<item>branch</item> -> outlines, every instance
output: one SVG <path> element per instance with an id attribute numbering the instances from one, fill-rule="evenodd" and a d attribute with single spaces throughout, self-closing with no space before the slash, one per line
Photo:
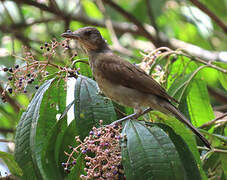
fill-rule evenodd
<path id="1" fill-rule="evenodd" d="M 21 180 L 19 178 L 13 175 L 9 175 L 2 177 L 0 175 L 0 180 Z"/>
<path id="2" fill-rule="evenodd" d="M 169 39 L 170 45 L 171 45 L 173 49 L 177 49 L 181 48 L 185 50 L 185 51 L 193 56 L 198 57 L 204 60 L 209 61 L 218 61 L 227 62 L 227 51 L 212 51 L 206 50 L 198 46 L 179 40 L 172 38 L 174 39 Z M 166 38 L 165 36 L 164 38 Z"/>
<path id="3" fill-rule="evenodd" d="M 119 41 L 116 34 L 114 29 L 113 26 L 111 19 L 107 13 L 106 12 L 105 6 L 103 5 L 102 0 L 96 0 L 97 5 L 99 9 L 102 13 L 104 17 L 104 22 L 105 20 L 106 27 L 108 30 L 111 37 L 112 43 L 113 43 L 112 46 L 113 49 L 119 52 L 127 55 L 128 56 L 132 56 L 133 54 L 130 50 L 122 46 Z"/>
<path id="4" fill-rule="evenodd" d="M 152 12 L 151 4 L 150 0 L 146 0 L 147 12 L 151 23 L 155 30 L 158 32 L 158 27 L 155 21 L 155 19 Z"/>
<path id="5" fill-rule="evenodd" d="M 0 142 L 9 143 L 13 143 L 15 142 L 11 140 L 1 139 L 0 138 Z"/>
<path id="6" fill-rule="evenodd" d="M 190 58 L 190 59 L 206 65 L 209 67 L 213 68 L 217 70 L 226 74 L 227 74 L 227 69 L 222 68 L 213 64 L 211 63 L 213 62 L 208 62 L 201 59 L 197 57 L 194 57 L 190 55 L 183 53 L 180 52 L 179 54 L 181 54 L 186 57 Z"/>
<path id="7" fill-rule="evenodd" d="M 147 31 L 142 23 L 135 18 L 137 17 L 135 17 L 131 14 L 126 11 L 114 2 L 111 0 L 103 0 L 104 3 L 107 4 L 111 7 L 117 11 L 123 16 L 128 19 L 128 20 L 136 25 L 140 34 L 144 34 L 142 35 L 147 38 L 157 47 L 159 47 L 163 45 L 161 44 L 160 43 L 155 36 L 153 36 Z"/>
<path id="8" fill-rule="evenodd" d="M 40 3 L 36 2 L 38 1 L 24 0 L 10 0 L 13 1 L 19 4 L 23 4 L 22 3 L 36 7 L 42 10 L 47 11 L 51 13 L 56 14 L 56 15 L 59 14 L 59 16 L 62 16 L 62 14 L 52 6 L 49 7 L 44 4 Z M 0 0 L 3 1 L 5 0 Z"/>
<path id="9" fill-rule="evenodd" d="M 0 132 L 3 133 L 12 133 L 16 130 L 9 128 L 4 128 L 0 127 Z"/>
<path id="10" fill-rule="evenodd" d="M 208 92 L 218 101 L 224 103 L 222 104 L 227 104 L 227 96 L 225 92 L 219 89 L 210 87 L 209 85 L 208 88 Z"/>
<path id="11" fill-rule="evenodd" d="M 225 113 L 220 116 L 206 123 L 205 123 L 198 128 L 204 128 L 212 125 L 213 124 L 214 124 L 219 120 L 227 116 L 227 113 Z"/>
<path id="12" fill-rule="evenodd" d="M 164 45 L 170 47 L 168 48 L 175 49 L 184 48 L 184 50 L 193 56 L 195 56 L 207 61 L 218 61 L 227 62 L 227 51 L 211 51 L 203 49 L 198 46 L 175 39 L 170 39 L 163 34 L 159 33 L 161 34 L 158 34 L 160 40 Z M 43 4 L 37 3 L 36 1 L 20 0 L 13 0 L 18 3 L 22 3 L 36 7 L 42 10 L 53 14 L 58 17 L 58 21 L 59 20 L 59 16 L 62 20 L 69 19 L 74 20 L 85 24 L 94 26 L 105 27 L 105 23 L 103 20 L 99 20 L 87 17 L 80 14 L 75 14 L 70 16 L 66 14 L 64 14 L 63 10 L 59 15 L 56 10 Z M 143 32 L 141 32 L 135 24 L 123 22 L 112 22 L 115 30 L 117 34 L 125 33 L 127 32 L 135 35 L 139 35 L 144 36 Z M 157 36 L 157 33 L 152 26 L 148 25 L 144 25 L 144 28 L 149 32 L 149 36 Z"/>
<path id="13" fill-rule="evenodd" d="M 221 149 L 213 148 L 211 151 L 214 152 L 227 153 L 227 150 L 223 149 Z M 198 149 L 210 151 L 210 150 L 209 148 L 205 147 L 197 146 Z"/>
<path id="14" fill-rule="evenodd" d="M 197 0 L 190 0 L 191 2 L 192 3 L 202 11 L 208 15 L 208 16 L 220 26 L 225 33 L 227 33 L 227 25 L 218 18 L 220 17 L 218 17 L 212 12 L 203 4 Z"/>

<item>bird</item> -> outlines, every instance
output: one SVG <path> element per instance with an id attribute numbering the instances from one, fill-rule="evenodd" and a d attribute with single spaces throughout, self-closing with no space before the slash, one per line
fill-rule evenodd
<path id="1" fill-rule="evenodd" d="M 64 38 L 72 39 L 76 40 L 88 56 L 89 60 L 89 64 L 91 68 L 93 75 L 97 83 L 99 88 L 104 95 L 116 102 L 122 105 L 134 108 L 139 115 L 145 107 L 154 109 L 166 114 L 175 116 L 179 120 L 186 125 L 199 137 L 206 147 L 211 148 L 211 146 L 207 139 L 201 134 L 197 128 L 193 126 L 189 120 L 182 114 L 172 102 L 179 103 L 174 98 L 167 94 L 166 90 L 155 80 L 143 70 L 137 66 L 122 58 L 113 52 L 109 47 L 106 41 L 102 36 L 98 29 L 94 27 L 85 27 L 77 29 L 75 32 L 68 30 L 61 35 Z"/>

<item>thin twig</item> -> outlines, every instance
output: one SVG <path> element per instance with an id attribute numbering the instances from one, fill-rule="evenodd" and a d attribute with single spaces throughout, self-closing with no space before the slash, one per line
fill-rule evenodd
<path id="1" fill-rule="evenodd" d="M 174 51 L 169 48 L 165 47 L 161 47 L 157 49 L 158 51 L 158 49 L 162 49 L 166 48 L 167 50 L 166 52 L 159 54 L 163 57 L 162 58 L 170 56 L 172 54 L 181 55 L 189 58 L 194 61 L 196 61 L 205 65 L 208 67 L 214 68 L 215 69 L 226 74 L 227 74 L 227 69 L 222 68 L 211 63 L 213 62 L 209 61 L 208 62 L 201 59 L 202 58 L 195 57 L 189 54 L 185 53 L 180 49 L 179 49 L 175 51 Z M 154 51 L 150 53 L 152 53 L 156 51 L 157 50 Z"/>
<path id="2" fill-rule="evenodd" d="M 3 133 L 12 133 L 16 130 L 9 128 L 4 128 L 0 127 L 0 132 Z"/>
<path id="3" fill-rule="evenodd" d="M 155 21 L 155 19 L 153 15 L 151 5 L 151 1 L 150 0 L 146 0 L 147 12 L 151 23 L 155 30 L 158 32 L 158 27 Z"/>
<path id="4" fill-rule="evenodd" d="M 141 113 L 134 113 L 120 119 L 115 121 L 110 124 L 111 125 L 122 123 L 122 122 L 130 119 L 134 119 L 138 118 L 143 115 L 153 110 L 152 108 L 148 108 L 146 109 Z"/>
<path id="5" fill-rule="evenodd" d="M 227 112 L 218 117 L 206 123 L 205 123 L 198 128 L 204 128 L 210 126 L 214 124 L 219 120 L 227 116 Z"/>
<path id="6" fill-rule="evenodd" d="M 197 57 L 191 56 L 191 55 L 180 52 L 179 54 L 183 54 L 182 55 L 187 57 L 195 61 L 199 62 L 208 66 L 217 70 L 226 74 L 227 74 L 227 70 L 213 64 L 211 63 L 213 62 L 208 62 L 201 59 Z"/>
<path id="7" fill-rule="evenodd" d="M 220 26 L 225 33 L 227 33 L 227 25 L 217 16 L 203 4 L 197 0 L 190 0 L 192 3 L 202 11 L 205 13 L 214 21 Z"/>
<path id="8" fill-rule="evenodd" d="M 184 48 L 188 53 L 192 55 L 200 58 L 207 61 L 221 61 L 226 62 L 227 60 L 226 56 L 227 52 L 225 51 L 212 51 L 206 50 L 200 47 L 177 39 L 171 38 L 169 38 L 163 34 L 157 34 L 156 30 L 151 32 L 152 26 L 148 25 L 142 25 L 145 27 L 146 31 L 149 31 L 149 36 L 150 36 L 154 37 L 154 39 L 159 39 L 161 44 L 169 47 L 173 49 Z M 21 4 L 25 4 L 33 6 L 40 9 L 40 10 L 45 11 L 51 13 L 56 16 L 52 18 L 54 19 L 49 19 L 43 20 L 44 23 L 47 22 L 54 20 L 55 18 L 58 20 L 72 20 L 80 22 L 84 24 L 86 24 L 94 26 L 105 27 L 105 23 L 103 20 L 99 20 L 85 16 L 84 16 L 79 13 L 74 14 L 70 14 L 70 16 L 62 11 L 60 14 L 54 9 L 51 6 L 49 7 L 44 4 L 38 3 L 37 1 L 17 0 L 10 0 Z M 116 32 L 120 34 L 128 32 L 134 35 L 138 35 L 146 37 L 142 31 L 136 25 L 132 23 L 122 22 L 116 22 L 112 22 L 114 28 Z M 16 37 L 23 42 L 29 43 L 30 39 L 27 38 L 23 35 L 14 36 Z M 4 33 L 11 33 L 13 32 L 9 30 L 13 25 L 9 27 L 3 26 L 7 28 L 0 27 L 1 31 L 2 29 Z M 146 48 L 150 46 L 148 42 L 143 41 L 143 43 L 148 44 L 143 46 L 146 47 Z M 35 22 L 34 23 L 34 24 L 39 23 L 39 20 Z M 25 24 L 23 27 L 27 27 Z M 41 21 L 40 21 L 41 24 L 43 22 Z M 159 38 L 156 36 L 160 36 Z M 18 28 L 13 28 L 16 29 Z"/>
<path id="9" fill-rule="evenodd" d="M 208 147 L 197 146 L 198 149 L 205 150 L 213 152 L 226 153 L 227 153 L 227 150 L 214 148 L 212 149 L 206 148 Z"/>
<path id="10" fill-rule="evenodd" d="M 12 140 L 0 139 L 0 142 L 9 143 L 14 143 L 14 141 Z"/>
<path id="11" fill-rule="evenodd" d="M 111 37 L 113 44 L 113 48 L 118 51 L 129 56 L 131 56 L 134 54 L 131 51 L 123 47 L 118 40 L 118 39 L 115 32 L 111 19 L 107 13 L 106 12 L 105 6 L 103 5 L 102 0 L 96 0 L 98 6 L 101 12 L 103 13 L 106 26 L 109 31 L 109 33 Z"/>

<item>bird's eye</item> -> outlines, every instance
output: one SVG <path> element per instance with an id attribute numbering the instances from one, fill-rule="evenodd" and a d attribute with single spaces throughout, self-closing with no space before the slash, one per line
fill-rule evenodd
<path id="1" fill-rule="evenodd" d="M 89 36 L 91 33 L 91 31 L 86 31 L 84 34 L 87 36 Z"/>

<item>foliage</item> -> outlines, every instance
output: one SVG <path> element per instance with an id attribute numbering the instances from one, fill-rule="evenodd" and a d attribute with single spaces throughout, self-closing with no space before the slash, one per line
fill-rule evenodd
<path id="1" fill-rule="evenodd" d="M 218 24 L 209 13 L 205 13 L 194 5 L 186 2 L 164 0 L 160 1 L 148 0 L 141 1 L 133 0 L 129 2 L 125 0 L 117 1 L 104 0 L 60 1 L 43 1 L 7 0 L 0 3 L 0 17 L 0 92 L 1 96 L 0 105 L 0 134 L 8 141 L 14 141 L 16 149 L 10 149 L 14 153 L 0 151 L 0 157 L 8 168 L 11 173 L 21 179 L 77 179 L 84 178 L 89 168 L 89 162 L 86 158 L 92 158 L 96 157 L 93 151 L 87 153 L 87 143 L 94 140 L 99 152 L 107 153 L 109 147 L 113 153 L 114 145 L 103 145 L 102 140 L 107 139 L 116 143 L 115 139 L 120 142 L 122 162 L 116 167 L 105 167 L 105 161 L 101 169 L 105 168 L 105 176 L 122 179 L 157 179 L 219 179 L 223 180 L 227 178 L 227 155 L 226 140 L 227 132 L 225 115 L 227 98 L 227 68 L 226 61 L 227 37 L 223 27 Z M 75 30 L 86 25 L 95 25 L 116 53 L 132 63 L 136 63 L 159 82 L 166 89 L 168 93 L 180 102 L 177 108 L 197 127 L 201 127 L 201 131 L 212 144 L 212 150 L 203 147 L 202 143 L 194 137 L 191 131 L 175 118 L 154 111 L 139 118 L 143 121 L 129 120 L 122 124 L 121 136 L 114 137 L 114 126 L 107 126 L 114 121 L 133 112 L 131 108 L 118 105 L 100 93 L 97 85 L 92 76 L 87 57 L 77 48 L 75 41 L 61 40 L 60 34 L 67 29 Z M 220 21 L 227 22 L 227 6 L 224 0 L 218 1 L 200 1 L 218 17 Z M 112 174 L 108 174 L 108 168 L 112 168 Z M 80 137 L 81 141 L 75 141 L 76 136 Z M 75 156 L 68 152 L 79 152 Z M 111 2 L 117 3 L 118 10 Z M 214 118 L 224 115 L 219 120 Z M 69 114 L 72 109 L 74 114 Z"/>

